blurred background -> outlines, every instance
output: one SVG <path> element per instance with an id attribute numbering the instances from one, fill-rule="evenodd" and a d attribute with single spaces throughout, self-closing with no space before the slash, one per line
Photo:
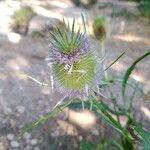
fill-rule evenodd
<path id="1" fill-rule="evenodd" d="M 94 37 L 93 33 L 92 22 L 96 16 L 105 16 L 109 22 L 108 29 L 109 33 L 106 44 L 106 61 L 109 65 L 121 52 L 125 52 L 125 56 L 115 63 L 109 71 L 110 75 L 119 75 L 124 72 L 131 63 L 137 58 L 149 50 L 150 50 L 150 0 L 63 0 L 0 0 L 0 150 L 62 150 L 60 149 L 67 150 L 80 149 L 80 145 L 81 141 L 88 141 L 95 144 L 99 142 L 101 138 L 111 137 L 111 136 L 116 134 L 111 130 L 107 129 L 107 126 L 92 113 L 86 110 L 82 112 L 67 109 L 60 115 L 56 118 L 48 121 L 41 126 L 33 130 L 29 133 L 25 133 L 21 139 L 17 139 L 16 135 L 18 134 L 19 130 L 28 124 L 48 113 L 59 100 L 60 96 L 51 93 L 51 88 L 41 86 L 27 78 L 25 74 L 29 75 L 44 83 L 49 83 L 49 75 L 45 59 L 48 54 L 49 36 L 49 32 L 54 30 L 56 26 L 63 25 L 62 21 L 63 17 L 71 23 L 74 17 L 77 21 L 76 28 L 82 28 L 81 12 L 83 13 L 86 19 L 87 28 L 91 46 L 94 49 L 100 49 L 98 42 Z M 134 110 L 136 118 L 142 122 L 146 129 L 150 129 L 150 80 L 149 76 L 150 72 L 150 60 L 145 58 L 136 68 L 131 77 L 142 85 L 144 97 L 137 97 L 134 104 Z"/>

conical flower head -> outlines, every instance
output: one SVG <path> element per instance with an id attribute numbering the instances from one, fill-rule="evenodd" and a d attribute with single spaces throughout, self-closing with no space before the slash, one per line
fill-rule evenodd
<path id="1" fill-rule="evenodd" d="M 93 31 L 95 36 L 100 42 L 104 42 L 106 40 L 107 34 L 107 23 L 108 25 L 107 20 L 104 16 L 98 16 L 94 19 L 93 26 Z"/>
<path id="2" fill-rule="evenodd" d="M 74 30 L 75 19 L 72 25 L 71 30 L 68 31 L 67 29 L 58 28 L 55 32 L 51 33 L 50 54 L 50 60 L 52 71 L 52 73 L 54 77 L 54 81 L 57 87 L 61 92 L 65 92 L 68 96 L 74 96 L 82 94 L 82 95 L 86 94 L 85 88 L 92 83 L 95 73 L 95 63 L 96 63 L 94 55 L 92 51 L 90 50 L 89 43 L 85 34 L 80 33 L 80 30 L 76 33 Z"/>

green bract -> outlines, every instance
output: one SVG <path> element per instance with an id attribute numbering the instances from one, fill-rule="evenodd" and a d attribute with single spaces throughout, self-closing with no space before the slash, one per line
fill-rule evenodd
<path id="1" fill-rule="evenodd" d="M 92 53 L 88 52 L 90 53 L 86 54 L 83 58 L 81 58 L 79 62 L 75 62 L 72 64 L 73 68 L 72 69 L 72 73 L 68 73 L 68 70 L 64 69 L 64 65 L 58 63 L 53 66 L 53 69 L 58 80 L 61 86 L 63 86 L 63 87 L 75 90 L 80 90 L 86 86 L 84 85 L 87 85 L 93 80 L 94 76 L 95 61 Z"/>
<path id="2" fill-rule="evenodd" d="M 93 24 L 93 31 L 96 38 L 102 42 L 106 40 L 107 34 L 107 19 L 106 18 L 102 16 L 99 16 L 95 18 Z"/>

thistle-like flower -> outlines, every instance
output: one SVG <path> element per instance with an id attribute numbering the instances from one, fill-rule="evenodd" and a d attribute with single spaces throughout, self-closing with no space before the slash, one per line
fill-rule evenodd
<path id="1" fill-rule="evenodd" d="M 50 66 L 51 72 L 51 81 L 52 87 L 62 93 L 65 93 L 66 97 L 80 97 L 85 96 L 89 94 L 90 90 L 89 86 L 91 85 L 95 77 L 96 66 L 96 62 L 95 57 L 93 51 L 91 51 L 87 37 L 85 33 L 84 34 L 80 33 L 80 30 L 77 31 L 79 32 L 75 32 L 75 19 L 74 19 L 72 24 L 71 29 L 66 28 L 56 28 L 56 30 L 55 31 L 50 33 L 50 46 L 49 44 L 50 50 L 48 60 L 48 65 Z"/>
<path id="2" fill-rule="evenodd" d="M 99 40 L 100 45 L 101 49 L 101 55 L 98 50 L 98 52 L 100 56 L 102 56 L 103 59 L 105 59 L 106 56 L 105 43 L 105 41 L 107 37 L 108 31 L 107 32 L 108 27 L 108 23 L 107 19 L 103 16 L 98 16 L 94 19 L 93 26 L 93 31 L 95 36 L 97 40 Z M 102 64 L 104 72 L 105 78 L 109 78 L 108 77 L 106 70 L 105 71 L 106 67 L 105 60 L 103 62 Z"/>
<path id="3" fill-rule="evenodd" d="M 98 16 L 94 19 L 93 26 L 93 31 L 95 36 L 100 42 L 104 42 L 106 40 L 107 34 L 107 23 L 108 25 L 107 20 L 104 16 Z"/>

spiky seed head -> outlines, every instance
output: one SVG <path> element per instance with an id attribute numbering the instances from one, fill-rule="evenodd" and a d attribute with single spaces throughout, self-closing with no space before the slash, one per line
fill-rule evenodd
<path id="1" fill-rule="evenodd" d="M 102 16 L 98 16 L 94 19 L 93 26 L 93 31 L 95 36 L 100 42 L 104 42 L 106 40 L 107 34 L 107 28 L 108 22 L 106 18 L 107 17 Z"/>
<path id="2" fill-rule="evenodd" d="M 56 32 L 51 32 L 50 41 L 50 61 L 53 74 L 55 79 L 54 81 L 57 87 L 60 91 L 64 92 L 69 96 L 77 96 L 81 94 L 85 95 L 85 87 L 90 84 L 93 81 L 95 73 L 95 62 L 96 64 L 95 58 L 93 53 L 90 49 L 88 40 L 85 34 L 80 33 L 80 29 L 76 34 L 74 27 L 75 25 L 75 21 L 74 19 L 71 27 L 69 31 L 63 28 L 56 28 L 58 29 L 54 31 Z"/>

